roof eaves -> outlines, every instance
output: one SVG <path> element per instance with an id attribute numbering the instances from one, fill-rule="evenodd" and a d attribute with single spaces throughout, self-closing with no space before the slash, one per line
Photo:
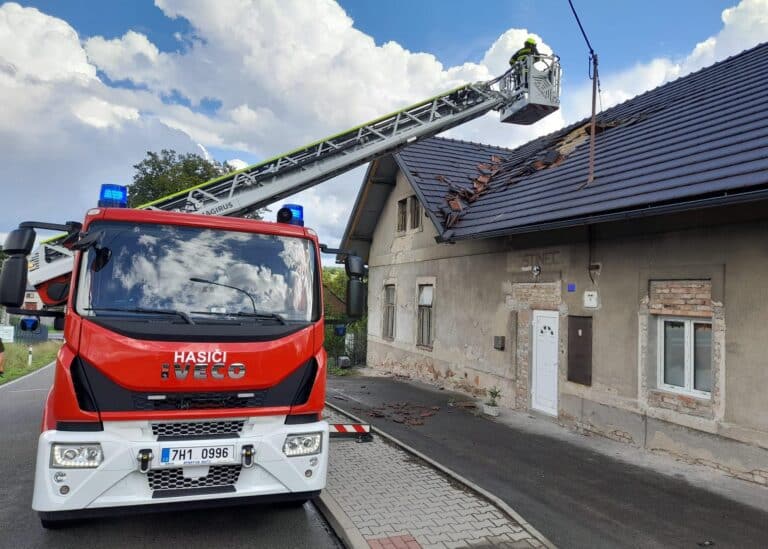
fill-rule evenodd
<path id="1" fill-rule="evenodd" d="M 718 196 L 673 203 L 642 208 L 637 208 L 588 216 L 583 216 L 567 219 L 482 232 L 478 231 L 465 233 L 451 236 L 450 241 L 467 240 L 478 240 L 543 231 L 547 231 L 603 223 L 636 219 L 716 207 L 768 200 L 768 187 L 736 194 L 725 193 Z"/>
<path id="2" fill-rule="evenodd" d="M 354 204 L 351 210 L 350 216 L 344 232 L 340 242 L 340 249 L 346 249 L 349 245 L 349 236 L 354 233 L 354 229 L 358 218 L 356 214 L 361 206 L 366 193 L 366 188 L 373 183 L 370 182 L 379 164 L 378 159 L 369 163 L 364 176 L 363 183 L 360 187 Z M 345 257 L 341 255 L 336 255 L 336 263 L 342 263 Z"/>

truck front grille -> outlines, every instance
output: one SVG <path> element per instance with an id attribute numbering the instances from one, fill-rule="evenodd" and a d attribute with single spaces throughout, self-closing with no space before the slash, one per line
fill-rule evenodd
<path id="1" fill-rule="evenodd" d="M 181 393 L 132 393 L 132 399 L 135 410 L 150 411 L 200 409 L 243 408 L 252 407 L 261 407 L 266 395 L 266 390 L 250 390 L 241 392 L 211 392 Z"/>
<path id="2" fill-rule="evenodd" d="M 183 474 L 183 468 L 156 469 L 148 471 L 147 476 L 149 487 L 153 492 L 153 497 L 170 497 L 193 493 L 209 493 L 234 491 L 234 486 L 238 481 L 242 466 L 236 465 L 210 466 L 207 475 L 197 478 L 185 478 Z"/>
<path id="3" fill-rule="evenodd" d="M 228 420 L 226 421 L 198 421 L 163 423 L 154 423 L 151 425 L 153 434 L 160 440 L 204 439 L 211 438 L 224 438 L 237 437 L 242 432 L 245 420 Z"/>

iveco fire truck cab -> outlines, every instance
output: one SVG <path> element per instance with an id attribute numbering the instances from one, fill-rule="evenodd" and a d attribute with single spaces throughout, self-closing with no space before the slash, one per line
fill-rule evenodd
<path id="1" fill-rule="evenodd" d="M 46 527 L 59 525 L 64 520 L 116 508 L 183 503 L 211 504 L 213 499 L 241 503 L 253 498 L 303 502 L 325 488 L 328 459 L 328 425 L 321 417 L 325 394 L 326 354 L 324 350 L 320 248 L 316 234 L 297 223 L 292 211 L 280 210 L 281 224 L 239 218 L 117 208 L 90 209 L 82 224 L 68 223 L 69 245 L 76 252 L 66 306 L 64 342 L 55 364 L 55 381 L 46 401 L 37 454 L 33 504 Z M 35 238 L 34 226 L 52 228 L 50 224 L 24 223 L 7 238 L 5 249 L 8 256 L 0 282 L 0 301 L 15 302 L 26 287 L 26 260 Z M 353 309 L 362 303 L 362 264 L 352 256 L 350 296 Z M 52 287 L 47 292 L 64 292 L 65 288 Z"/>

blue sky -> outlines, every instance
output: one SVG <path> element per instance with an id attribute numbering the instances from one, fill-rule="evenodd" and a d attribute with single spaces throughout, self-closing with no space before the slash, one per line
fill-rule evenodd
<path id="1" fill-rule="evenodd" d="M 372 36 L 378 45 L 393 40 L 412 51 L 433 53 L 444 65 L 454 65 L 469 61 L 477 62 L 497 37 L 510 27 L 532 29 L 542 35 L 568 66 L 578 67 L 579 60 L 588 53 L 566 0 L 342 0 L 338 2 L 352 18 L 356 28 Z M 575 4 L 605 71 L 619 70 L 635 62 L 642 62 L 661 56 L 674 58 L 687 54 L 692 45 L 714 34 L 721 27 L 720 12 L 735 3 L 731 0 L 655 0 L 635 1 L 575 0 Z M 34 7 L 68 21 L 83 38 L 99 35 L 109 38 L 119 37 L 130 29 L 143 33 L 162 51 L 179 51 L 185 46 L 174 35 L 189 36 L 194 32 L 188 21 L 182 18 L 169 18 L 150 0 L 19 0 L 20 4 Z"/>
<path id="2" fill-rule="evenodd" d="M 414 51 L 428 51 L 436 54 L 443 63 L 452 65 L 470 61 L 479 61 L 490 44 L 509 27 L 532 29 L 542 35 L 567 66 L 578 67 L 581 57 L 586 58 L 588 51 L 566 0 L 388 0 L 384 2 L 357 0 L 343 0 L 339 2 L 355 22 L 355 26 L 374 37 L 378 43 L 393 40 Z M 640 1 L 618 0 L 574 0 L 574 4 L 605 71 L 617 70 L 635 62 L 646 61 L 659 56 L 676 57 L 686 54 L 692 45 L 710 36 L 721 26 L 720 12 L 735 2 L 724 0 L 648 0 Z"/>
<path id="3" fill-rule="evenodd" d="M 0 102 L 5 108 L 0 121 L 0 180 L 5 185 L 0 218 L 0 234 L 24 218 L 47 218 L 54 209 L 67 219 L 77 219 L 92 203 L 102 182 L 130 184 L 134 166 L 149 150 L 208 151 L 215 159 L 254 162 L 356 125 L 464 82 L 491 78 L 505 70 L 506 60 L 530 31 L 537 34 L 561 57 L 564 73 L 561 110 L 529 127 L 501 125 L 493 114 L 450 130 L 450 137 L 513 147 L 586 116 L 589 107 L 588 52 L 566 0 L 338 0 L 238 0 L 95 0 L 0 0 L 0 70 L 0 90 Z M 606 107 L 768 40 L 768 0 L 573 0 L 601 61 L 602 98 Z M 341 236 L 363 174 L 359 168 L 291 199 L 304 202 L 307 221 L 332 246 Z M 24 188 L 40 189 L 35 200 L 28 200 Z"/>

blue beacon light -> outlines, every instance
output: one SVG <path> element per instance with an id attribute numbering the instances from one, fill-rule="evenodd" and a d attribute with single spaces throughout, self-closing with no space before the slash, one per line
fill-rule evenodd
<path id="1" fill-rule="evenodd" d="M 281 210 L 286 210 L 290 211 L 291 215 L 290 219 L 283 222 L 287 222 L 295 225 L 304 226 L 303 211 L 303 206 L 296 204 L 284 204 Z M 280 213 L 278 211 L 278 219 L 282 222 L 284 218 L 281 219 Z"/>
<path id="2" fill-rule="evenodd" d="M 98 207 L 109 207 L 126 208 L 128 203 L 127 192 L 127 187 L 114 184 L 102 184 L 98 203 Z"/>

